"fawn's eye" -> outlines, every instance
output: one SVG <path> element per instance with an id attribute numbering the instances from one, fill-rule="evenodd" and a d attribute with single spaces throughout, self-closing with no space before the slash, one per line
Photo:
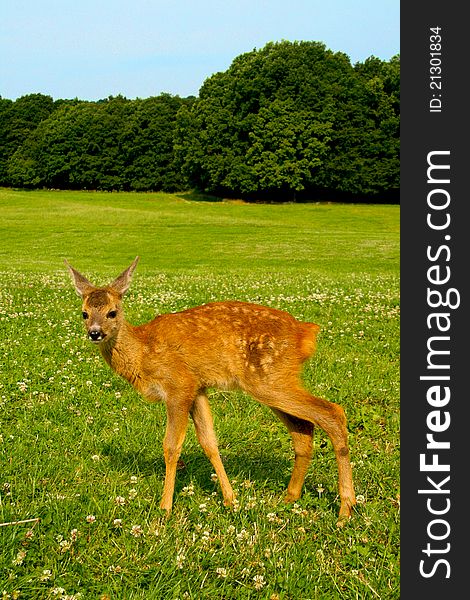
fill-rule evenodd
<path id="1" fill-rule="evenodd" d="M 108 318 L 112 319 L 116 318 L 117 314 L 117 312 L 116 310 L 112 310 L 108 312 L 107 317 Z"/>
<path id="2" fill-rule="evenodd" d="M 88 319 L 89 316 L 87 312 L 85 311 L 82 312 L 83 319 Z"/>

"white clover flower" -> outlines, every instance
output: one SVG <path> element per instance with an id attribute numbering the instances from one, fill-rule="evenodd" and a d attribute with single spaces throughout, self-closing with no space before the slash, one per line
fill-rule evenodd
<path id="1" fill-rule="evenodd" d="M 255 589 L 259 590 L 263 588 L 266 584 L 266 582 L 263 575 L 257 575 L 253 577 L 254 585 Z"/>
<path id="2" fill-rule="evenodd" d="M 111 565 L 108 567 L 108 571 L 111 573 L 117 574 L 122 572 L 122 567 L 118 565 Z"/>
<path id="3" fill-rule="evenodd" d="M 23 562 L 25 557 L 26 557 L 26 551 L 23 550 L 18 552 L 15 559 L 13 559 L 12 564 L 16 566 L 18 566 L 22 565 Z"/>
<path id="4" fill-rule="evenodd" d="M 182 553 L 178 553 L 176 557 L 176 564 L 178 569 L 183 569 L 184 567 L 185 555 Z"/>
<path id="5" fill-rule="evenodd" d="M 135 537 L 139 537 L 143 535 L 143 531 L 141 526 L 139 525 L 133 525 L 130 531 L 131 535 Z"/>
<path id="6" fill-rule="evenodd" d="M 91 515 L 87 515 L 86 520 L 87 523 L 94 523 L 96 521 L 96 517 L 95 516 L 90 514 Z"/>
<path id="7" fill-rule="evenodd" d="M 277 517 L 275 513 L 271 512 L 267 514 L 267 520 L 270 522 L 275 522 L 277 519 Z"/>
<path id="8" fill-rule="evenodd" d="M 217 569 L 216 567 L 216 574 L 217 574 L 219 578 L 226 578 L 227 576 L 227 572 L 226 568 L 222 567 L 218 567 Z"/>
<path id="9" fill-rule="evenodd" d="M 194 486 L 192 483 L 187 486 L 185 486 L 182 490 L 182 495 L 186 495 L 189 496 L 194 495 Z"/>
<path id="10" fill-rule="evenodd" d="M 40 581 L 48 581 L 52 576 L 52 571 L 49 569 L 44 569 L 40 578 Z"/>
<path id="11" fill-rule="evenodd" d="M 65 589 L 61 587 L 57 587 L 53 589 L 52 589 L 51 593 L 56 596 L 64 596 L 66 593 Z"/>
<path id="12" fill-rule="evenodd" d="M 246 509 L 249 510 L 255 508 L 257 504 L 257 501 L 255 497 L 251 496 L 250 496 L 245 506 Z"/>
<path id="13" fill-rule="evenodd" d="M 71 547 L 72 546 L 72 542 L 67 540 L 62 540 L 59 544 L 60 548 L 60 552 L 63 553 L 67 552 Z"/>
<path id="14" fill-rule="evenodd" d="M 116 496 L 115 499 L 115 504 L 119 505 L 117 506 L 122 506 L 124 505 L 126 501 L 124 497 L 122 496 Z"/>

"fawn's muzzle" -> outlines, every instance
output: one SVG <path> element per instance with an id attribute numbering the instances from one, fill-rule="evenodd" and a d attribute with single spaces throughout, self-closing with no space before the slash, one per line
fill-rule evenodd
<path id="1" fill-rule="evenodd" d="M 105 336 L 100 328 L 93 328 L 88 331 L 88 337 L 90 341 L 94 342 L 98 342 L 103 340 Z"/>

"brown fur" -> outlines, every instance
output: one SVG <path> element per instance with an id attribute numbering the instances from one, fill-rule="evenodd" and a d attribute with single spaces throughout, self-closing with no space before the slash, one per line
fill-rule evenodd
<path id="1" fill-rule="evenodd" d="M 340 519 L 350 516 L 355 499 L 347 440 L 346 418 L 341 407 L 311 394 L 302 387 L 300 379 L 302 363 L 315 352 L 319 326 L 313 323 L 301 322 L 284 311 L 248 303 L 232 301 L 211 303 L 176 313 L 162 315 L 143 325 L 133 326 L 125 320 L 120 299 L 128 289 L 137 259 L 108 287 L 97 288 L 67 263 L 78 294 L 83 298 L 82 309 L 90 338 L 97 342 L 104 359 L 114 371 L 126 379 L 149 401 L 164 401 L 167 409 L 167 428 L 164 441 L 166 472 L 163 495 L 160 506 L 169 513 L 172 505 L 177 464 L 187 429 L 188 418 L 191 413 L 200 443 L 215 468 L 226 505 L 233 503 L 234 495 L 219 454 L 206 389 L 212 387 L 227 389 L 241 389 L 272 409 L 290 431 L 295 449 L 295 463 L 287 491 L 286 502 L 299 499 L 307 470 L 311 460 L 313 426 L 318 425 L 328 434 L 333 445 L 339 469 Z"/>

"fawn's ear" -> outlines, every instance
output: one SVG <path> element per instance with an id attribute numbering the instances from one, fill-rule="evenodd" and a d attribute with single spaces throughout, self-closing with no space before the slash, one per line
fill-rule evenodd
<path id="1" fill-rule="evenodd" d="M 113 281 L 110 285 L 110 287 L 121 295 L 121 296 L 125 294 L 129 288 L 132 278 L 133 273 L 136 267 L 139 260 L 139 256 L 136 257 L 130 266 Z"/>
<path id="2" fill-rule="evenodd" d="M 64 260 L 65 263 L 69 271 L 77 293 L 81 297 L 82 297 L 92 291 L 96 287 L 88 281 L 88 280 L 69 264 L 67 260 Z"/>

